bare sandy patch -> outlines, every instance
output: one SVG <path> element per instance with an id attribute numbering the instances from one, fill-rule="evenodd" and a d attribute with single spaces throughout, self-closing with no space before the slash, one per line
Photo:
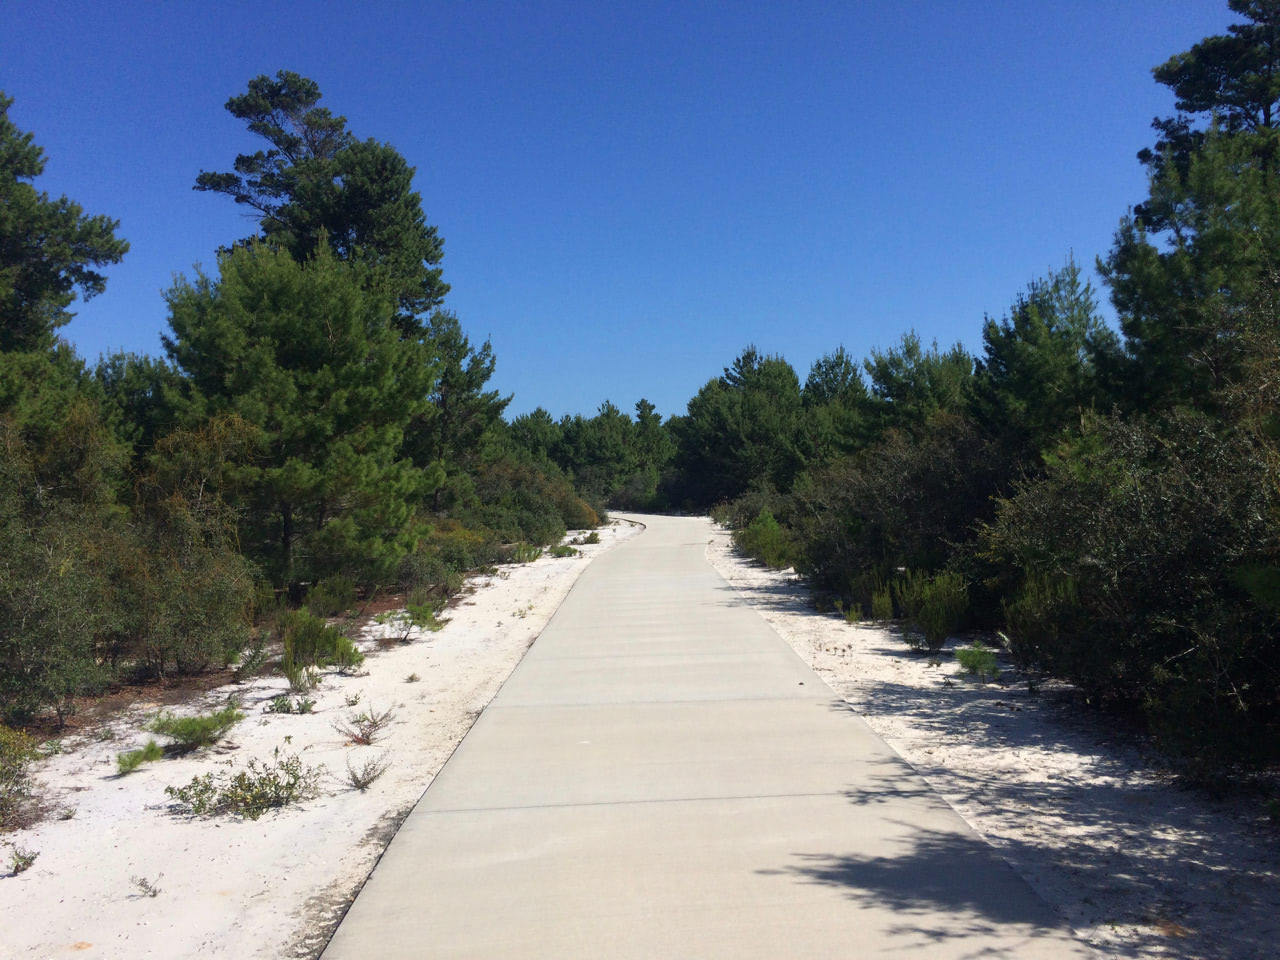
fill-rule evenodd
<path id="1" fill-rule="evenodd" d="M 894 629 L 880 624 L 846 624 L 841 616 L 815 613 L 802 582 L 791 573 L 770 570 L 736 555 L 727 531 L 709 524 L 707 556 L 718 571 L 835 690 L 1055 907 L 1080 936 L 1113 958 L 1274 958 L 1280 942 L 1280 846 L 1256 799 L 1214 800 L 1182 788 L 1146 763 L 1134 740 L 1107 728 L 1105 719 L 1081 709 L 1069 687 L 1046 685 L 1035 695 L 1006 662 L 1001 681 L 984 685 L 964 677 L 948 646 L 937 666 L 907 648 Z"/>
<path id="2" fill-rule="evenodd" d="M 624 522 L 600 529 L 601 544 L 581 546 L 581 556 L 501 567 L 497 575 L 469 580 L 469 594 L 448 610 L 445 628 L 378 650 L 383 627 L 369 626 L 358 639 L 367 657 L 361 676 L 325 675 L 312 714 L 284 715 L 263 711 L 287 686 L 279 676 L 216 689 L 175 711 L 192 714 L 219 708 L 236 694 L 246 716 L 217 747 L 149 764 L 123 778 L 116 774 L 116 753 L 142 746 L 151 736 L 142 729 L 161 704 L 140 702 L 96 735 L 63 742 L 62 752 L 43 761 L 34 772 L 54 815 L 38 825 L 0 838 L 0 956 L 135 958 L 224 957 L 315 957 L 397 827 L 548 621 L 592 558 L 638 529 Z M 271 763 L 277 752 L 326 769 L 319 798 L 248 821 L 232 817 L 194 819 L 174 815 L 164 787 L 185 785 L 198 774 L 244 768 L 251 758 Z M 394 717 L 373 746 L 355 746 L 333 728 L 356 712 L 389 710 Z M 348 784 L 347 767 L 385 756 L 388 771 L 363 793 Z M 6 876 L 10 846 L 38 852 L 34 866 L 17 876 Z"/>

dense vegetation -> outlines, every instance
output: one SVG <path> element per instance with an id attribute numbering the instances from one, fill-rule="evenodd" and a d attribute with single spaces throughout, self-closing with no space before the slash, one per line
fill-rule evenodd
<path id="1" fill-rule="evenodd" d="M 116 354 L 89 365 L 56 335 L 77 292 L 88 299 L 106 286 L 101 270 L 127 253 L 116 222 L 35 188 L 45 163 L 42 150 L 8 118 L 12 100 L 0 96 L 0 720 L 21 724 L 51 714 L 61 723 L 83 698 L 123 679 L 192 674 L 260 657 L 267 636 L 282 636 L 288 662 L 309 614 L 278 609 L 303 604 L 328 616 L 382 588 L 437 596 L 458 590 L 461 573 L 505 557 L 522 544 L 558 542 L 568 527 L 595 526 L 600 518 L 564 477 L 508 441 L 502 415 L 509 399 L 486 387 L 495 367 L 490 345 L 472 346 L 456 316 L 443 309 L 442 243 L 411 186 L 413 168 L 388 144 L 356 139 L 342 118 L 319 106 L 320 92 L 312 80 L 285 72 L 255 79 L 226 108 L 264 142 L 263 149 L 235 158 L 234 173 L 200 173 L 195 188 L 229 196 L 258 216 L 257 230 L 248 238 L 229 238 L 213 273 L 179 279 L 166 294 L 170 323 L 162 358 Z"/>
<path id="2" fill-rule="evenodd" d="M 128 251 L 115 222 L 35 190 L 44 155 L 0 107 L 0 718 L 13 722 L 67 710 L 122 677 L 189 673 L 233 663 L 264 630 L 300 631 L 311 614 L 280 614 L 280 603 L 316 614 L 388 586 L 435 597 L 456 589 L 460 572 L 598 523 L 602 509 L 715 510 L 743 549 L 773 566 L 796 566 L 818 597 L 857 616 L 900 617 L 914 645 L 932 650 L 963 626 L 1002 631 L 1020 664 L 1074 681 L 1093 702 L 1143 713 L 1159 743 L 1198 770 L 1267 766 L 1280 759 L 1280 327 L 1280 150 L 1280 3 L 1229 0 L 1245 21 L 1158 66 L 1154 76 L 1176 94 L 1177 115 L 1154 122 L 1159 141 L 1138 156 L 1150 174 L 1150 193 L 1121 219 L 1112 249 L 1097 262 L 1120 327 L 1103 322 L 1094 291 L 1073 259 L 1014 296 L 1006 315 L 982 321 L 980 351 L 926 343 L 913 333 L 860 361 L 840 347 L 814 363 L 803 381 L 784 358 L 748 347 L 666 422 L 642 399 L 632 416 L 607 401 L 594 416 L 554 419 L 543 409 L 504 422 L 508 399 L 486 388 L 495 366 L 489 343 L 474 347 L 445 303 L 441 241 L 411 186 L 413 170 L 389 144 L 355 138 L 309 80 L 287 72 L 255 79 L 226 106 L 264 146 L 234 159 L 234 173 L 199 173 L 196 188 L 231 198 L 259 218 L 251 237 L 229 238 L 213 272 L 179 280 L 167 294 L 170 322 L 163 358 L 115 354 L 89 367 L 57 334 L 74 295 L 102 292 L 102 269 Z"/>
<path id="3" fill-rule="evenodd" d="M 707 510 L 734 526 L 737 545 L 772 566 L 796 566 L 820 599 L 858 616 L 900 616 L 909 640 L 929 649 L 965 625 L 1005 633 L 1011 654 L 1025 666 L 1074 681 L 1094 703 L 1143 714 L 1161 745 L 1199 771 L 1272 765 L 1280 758 L 1280 405 L 1280 140 L 1280 4 L 1230 0 L 1244 21 L 1174 57 L 1153 72 L 1176 96 L 1177 115 L 1154 122 L 1160 141 L 1138 156 L 1150 173 L 1150 194 L 1120 221 L 1113 248 L 1097 263 L 1120 322 L 1118 333 L 1102 321 L 1094 292 L 1072 259 L 1016 296 L 1004 317 L 983 320 L 980 352 L 923 343 L 913 332 L 859 363 L 840 348 L 814 363 L 804 383 L 785 360 L 749 347 L 664 425 L 668 439 L 643 420 L 631 424 L 607 403 L 595 419 L 554 422 L 539 412 L 512 424 L 519 443 L 612 504 Z"/>

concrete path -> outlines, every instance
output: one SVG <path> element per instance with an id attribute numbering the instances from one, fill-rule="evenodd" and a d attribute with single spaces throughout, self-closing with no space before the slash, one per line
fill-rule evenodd
<path id="1" fill-rule="evenodd" d="M 323 955 L 326 960 L 366 958 L 525 958 L 619 960 L 919 957 L 1049 958 L 1094 956 L 1068 933 L 1055 913 L 823 683 L 705 561 L 708 520 L 645 517 L 648 529 L 596 559 L 402 826 Z"/>

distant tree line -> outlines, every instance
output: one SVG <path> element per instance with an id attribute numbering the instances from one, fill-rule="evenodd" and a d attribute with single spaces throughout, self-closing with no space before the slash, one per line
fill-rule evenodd
<path id="1" fill-rule="evenodd" d="M 303 605 L 309 597 L 368 596 L 378 590 L 456 591 L 460 573 L 501 559 L 522 542 L 545 544 L 601 520 L 566 478 L 509 442 L 502 415 L 510 399 L 487 387 L 496 363 L 489 343 L 475 347 L 443 304 L 442 243 L 412 187 L 413 169 L 390 144 L 358 139 L 324 106 L 315 82 L 285 71 L 255 78 L 226 108 L 262 141 L 262 149 L 235 157 L 232 173 L 199 173 L 195 189 L 229 196 L 258 219 L 250 237 L 228 239 L 212 272 L 179 279 L 166 294 L 170 321 L 162 358 L 119 353 L 88 363 L 57 335 L 77 294 L 89 299 L 106 287 L 102 270 L 127 254 L 116 222 L 37 189 L 45 154 L 9 117 L 12 100 L 0 95 L 0 721 L 29 722 L 51 714 L 62 722 L 80 699 L 123 679 L 189 674 L 229 665 L 267 628 L 278 607 Z"/>

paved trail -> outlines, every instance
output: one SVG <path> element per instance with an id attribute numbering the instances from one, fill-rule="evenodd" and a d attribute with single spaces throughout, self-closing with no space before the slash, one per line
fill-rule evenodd
<path id="1" fill-rule="evenodd" d="M 1071 937 L 1054 913 L 745 605 L 704 559 L 708 520 L 645 517 L 648 529 L 596 559 L 403 825 L 324 954 L 324 960 L 367 958 L 545 958 L 549 960 L 862 958 L 1088 958 L 1094 954 Z"/>

